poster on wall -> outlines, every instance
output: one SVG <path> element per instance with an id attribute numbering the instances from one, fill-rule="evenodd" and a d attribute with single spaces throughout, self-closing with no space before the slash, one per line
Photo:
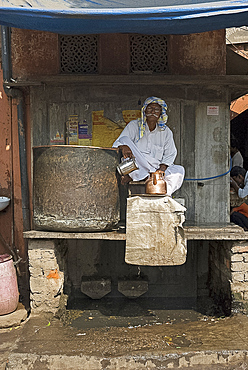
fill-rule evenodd
<path id="1" fill-rule="evenodd" d="M 112 147 L 113 143 L 118 137 L 127 123 L 128 123 L 132 120 L 136 119 L 140 117 L 140 110 L 123 110 L 122 112 L 123 118 L 123 122 L 115 122 L 109 119 L 104 116 L 104 110 L 100 111 L 93 111 L 92 114 L 93 131 L 92 134 L 92 145 L 99 147 Z"/>
<path id="2" fill-rule="evenodd" d="M 88 134 L 88 125 L 85 119 L 82 124 L 79 120 L 78 115 L 70 115 L 68 120 L 66 124 L 66 144 L 69 145 L 73 145 L 88 146 L 92 145 L 92 135 Z"/>

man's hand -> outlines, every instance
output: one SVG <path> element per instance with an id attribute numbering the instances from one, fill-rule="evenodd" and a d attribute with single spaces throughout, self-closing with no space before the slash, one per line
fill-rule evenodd
<path id="1" fill-rule="evenodd" d="M 238 191 L 240 187 L 239 186 L 235 180 L 231 177 L 230 178 L 230 184 L 233 189 L 234 189 L 237 194 L 238 194 Z"/>
<path id="2" fill-rule="evenodd" d="M 129 158 L 133 157 L 133 155 L 131 149 L 126 145 L 122 145 L 117 148 L 121 149 L 122 153 L 124 158 Z"/>
<path id="3" fill-rule="evenodd" d="M 168 167 L 168 166 L 164 164 L 160 164 L 160 166 L 158 170 L 164 171 L 165 173 L 165 171 Z"/>

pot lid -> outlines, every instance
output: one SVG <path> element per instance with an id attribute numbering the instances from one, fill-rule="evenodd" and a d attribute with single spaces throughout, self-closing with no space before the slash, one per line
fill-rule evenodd
<path id="1" fill-rule="evenodd" d="M 8 254 L 2 254 L 4 255 L 0 255 L 0 263 L 8 261 L 12 259 L 12 256 Z"/>

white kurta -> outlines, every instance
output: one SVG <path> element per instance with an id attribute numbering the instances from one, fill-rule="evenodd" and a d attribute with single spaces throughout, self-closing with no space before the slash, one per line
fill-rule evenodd
<path id="1" fill-rule="evenodd" d="M 245 198 L 248 194 L 248 172 L 247 170 L 245 177 L 244 183 L 244 187 L 242 190 L 241 187 L 238 191 L 238 196 L 241 198 Z"/>
<path id="2" fill-rule="evenodd" d="M 137 162 L 139 169 L 134 171 L 129 174 L 133 181 L 140 181 L 147 177 L 149 173 L 154 172 L 159 168 L 160 164 L 164 164 L 168 166 L 167 170 L 165 172 L 165 179 L 167 183 L 167 194 L 170 195 L 175 191 L 181 187 L 184 176 L 184 167 L 173 164 L 177 154 L 177 150 L 174 141 L 172 131 L 167 127 L 162 131 L 158 126 L 151 132 L 147 124 L 143 137 L 139 140 L 139 132 L 138 121 L 134 120 L 127 125 L 112 146 L 116 148 L 122 145 L 126 145 L 129 146 Z"/>

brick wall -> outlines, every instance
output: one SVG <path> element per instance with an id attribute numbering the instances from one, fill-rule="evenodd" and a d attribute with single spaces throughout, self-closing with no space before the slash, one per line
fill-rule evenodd
<path id="1" fill-rule="evenodd" d="M 247 312 L 248 308 L 248 241 L 243 241 L 241 242 L 233 242 L 231 250 L 231 274 L 232 278 L 231 283 L 231 288 L 233 296 L 233 310 L 241 310 Z"/>
<path id="2" fill-rule="evenodd" d="M 217 309 L 217 307 L 221 308 L 224 314 L 229 314 L 233 311 L 234 312 L 240 311 L 247 312 L 248 306 L 248 241 L 211 241 L 209 247 L 209 284 L 210 294 L 213 299 Z"/>
<path id="3" fill-rule="evenodd" d="M 210 293 L 215 305 L 215 309 L 216 313 L 229 315 L 231 312 L 231 300 L 232 298 L 230 282 L 231 278 L 231 272 L 230 268 L 231 264 L 231 248 L 232 242 L 228 241 L 219 240 L 217 241 L 210 241 L 209 246 L 209 277 L 208 282 Z"/>

